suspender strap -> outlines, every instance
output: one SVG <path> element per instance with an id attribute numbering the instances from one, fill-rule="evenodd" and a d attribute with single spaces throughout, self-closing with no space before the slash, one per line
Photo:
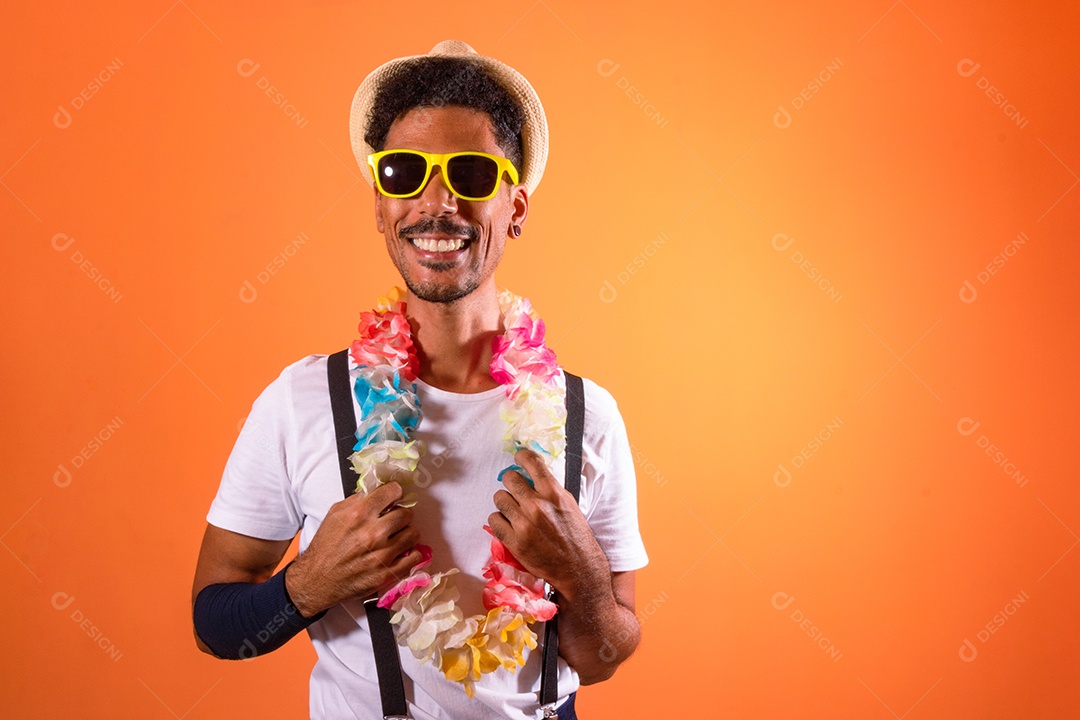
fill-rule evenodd
<path id="1" fill-rule="evenodd" d="M 388 610 L 376 607 L 377 597 L 364 603 L 373 646 L 379 683 L 383 718 L 409 718 L 399 657 Z M 357 424 L 353 406 L 348 367 L 348 349 L 329 355 L 327 368 L 330 398 L 333 413 L 343 492 L 345 498 L 355 493 L 357 476 L 349 459 L 355 446 Z"/>
<path id="2" fill-rule="evenodd" d="M 564 371 L 566 382 L 566 395 L 567 419 L 565 428 L 566 446 L 566 474 L 565 487 L 574 497 L 575 501 L 579 501 L 581 475 L 582 467 L 582 451 L 585 404 L 583 382 L 580 377 Z"/>
<path id="3" fill-rule="evenodd" d="M 390 620 L 392 616 L 390 610 L 377 607 L 378 598 L 373 598 L 363 603 L 370 630 L 379 684 L 383 718 L 410 718 L 403 683 L 403 675 L 393 630 Z"/>
<path id="4" fill-rule="evenodd" d="M 348 497 L 355 493 L 358 477 L 349 459 L 353 453 L 356 442 L 357 423 L 353 406 L 348 367 L 348 349 L 329 355 L 327 367 L 330 399 L 333 414 L 340 472 L 344 496 Z"/>
<path id="5" fill-rule="evenodd" d="M 565 488 L 573 495 L 575 502 L 579 500 L 582 465 L 582 445 L 584 425 L 584 396 L 582 378 L 564 371 L 566 382 L 566 396 L 567 416 L 565 428 L 566 445 L 565 456 Z M 545 709 L 545 717 L 553 716 L 554 705 L 558 698 L 558 614 L 545 622 L 540 697 L 540 706 Z M 557 602 L 556 593 L 552 590 L 549 597 L 553 602 Z"/>

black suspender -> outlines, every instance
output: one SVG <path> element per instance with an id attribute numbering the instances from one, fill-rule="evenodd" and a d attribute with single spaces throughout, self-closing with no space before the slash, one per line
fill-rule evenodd
<path id="1" fill-rule="evenodd" d="M 582 463 L 582 445 L 584 422 L 584 398 L 582 378 L 565 372 L 567 417 L 565 429 L 566 443 L 565 455 L 566 459 L 565 487 L 573 496 L 576 502 L 579 498 Z M 558 697 L 558 614 L 545 622 L 541 684 L 539 699 L 541 707 L 545 709 L 545 717 L 550 717 Z M 557 602 L 556 594 L 553 589 L 548 596 L 553 602 Z"/>
<path id="2" fill-rule="evenodd" d="M 364 603 L 375 656 L 384 718 L 407 718 L 408 712 L 399 657 L 388 610 L 376 606 L 376 598 Z M 337 448 L 344 496 L 348 497 L 355 492 L 357 477 L 349 459 L 353 452 L 357 424 L 353 406 L 348 367 L 348 349 L 329 355 L 327 368 L 331 405 L 333 413 Z M 582 441 L 584 425 L 584 396 L 582 379 L 564 371 L 566 382 L 566 489 L 579 499 L 582 464 Z M 558 641 L 556 616 L 545 623 L 540 696 L 541 707 L 552 708 L 558 699 L 557 676 Z M 549 596 L 554 602 L 555 594 L 553 589 Z"/>
<path id="3" fill-rule="evenodd" d="M 353 406 L 348 367 L 348 349 L 329 355 L 327 367 L 330 398 L 334 421 L 337 447 L 344 496 L 348 497 L 355 493 L 358 478 L 349 459 L 356 443 L 357 423 Z"/>
<path id="4" fill-rule="evenodd" d="M 384 718 L 409 718 L 404 690 L 400 661 L 390 620 L 391 616 L 390 610 L 376 606 L 377 597 L 364 601 L 364 607 L 369 626 L 375 658 Z M 353 406 L 348 365 L 348 349 L 329 355 L 327 369 L 331 404 L 334 418 L 336 440 L 344 496 L 348 497 L 355 493 L 358 478 L 349 459 L 355 446 L 357 424 Z"/>

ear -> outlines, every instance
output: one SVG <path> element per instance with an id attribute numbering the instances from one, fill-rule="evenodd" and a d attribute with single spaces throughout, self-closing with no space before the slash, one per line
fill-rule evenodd
<path id="1" fill-rule="evenodd" d="M 514 185 L 511 191 L 511 213 L 507 227 L 507 237 L 513 237 L 509 229 L 514 225 L 523 226 L 527 217 L 529 201 L 528 192 L 527 188 L 523 185 Z"/>
<path id="2" fill-rule="evenodd" d="M 383 196 L 379 193 L 378 188 L 373 185 L 372 188 L 374 192 L 374 206 L 376 225 L 377 229 L 380 234 L 385 234 L 385 226 L 386 226 L 383 215 Z"/>

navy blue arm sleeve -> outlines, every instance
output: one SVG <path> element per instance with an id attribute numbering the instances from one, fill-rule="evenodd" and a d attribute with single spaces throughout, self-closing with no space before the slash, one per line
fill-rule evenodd
<path id="1" fill-rule="evenodd" d="M 265 582 L 255 584 L 240 582 L 209 585 L 200 591 L 194 604 L 193 619 L 196 633 L 203 642 L 217 657 L 225 659 L 247 659 L 268 653 L 282 646 L 290 639 L 325 615 L 326 609 L 311 618 L 304 618 L 290 600 L 285 583 L 287 566 Z"/>

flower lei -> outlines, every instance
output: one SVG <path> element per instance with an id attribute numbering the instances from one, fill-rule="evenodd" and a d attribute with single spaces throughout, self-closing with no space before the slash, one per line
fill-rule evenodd
<path id="1" fill-rule="evenodd" d="M 415 545 L 423 560 L 409 575 L 384 593 L 377 604 L 394 612 L 391 620 L 399 646 L 406 646 L 421 663 L 430 662 L 450 680 L 462 684 L 469 697 L 474 696 L 474 684 L 483 675 L 503 668 L 512 673 L 525 664 L 524 648 L 536 649 L 536 634 L 529 626 L 555 616 L 558 607 L 545 598 L 544 581 L 529 573 L 492 534 L 490 562 L 482 569 L 487 582 L 481 597 L 488 613 L 467 618 L 457 604 L 460 596 L 451 579 L 457 568 L 431 575 L 421 569 L 432 562 L 431 547 Z M 379 300 L 375 312 L 362 312 L 358 339 L 351 344 L 351 380 L 361 411 L 351 463 L 358 476 L 356 492 L 364 496 L 386 482 L 397 481 L 406 492 L 398 505 L 412 507 L 418 500 L 412 489 L 424 449 L 422 441 L 411 439 L 422 418 L 416 383 L 418 363 L 405 310 L 404 291 L 396 287 Z M 499 414 L 506 424 L 503 449 L 511 454 L 525 447 L 536 451 L 550 464 L 565 450 L 565 390 L 554 353 L 544 345 L 544 324 L 526 300 L 504 289 L 498 297 L 505 333 L 494 339 L 491 377 L 507 389 Z"/>

